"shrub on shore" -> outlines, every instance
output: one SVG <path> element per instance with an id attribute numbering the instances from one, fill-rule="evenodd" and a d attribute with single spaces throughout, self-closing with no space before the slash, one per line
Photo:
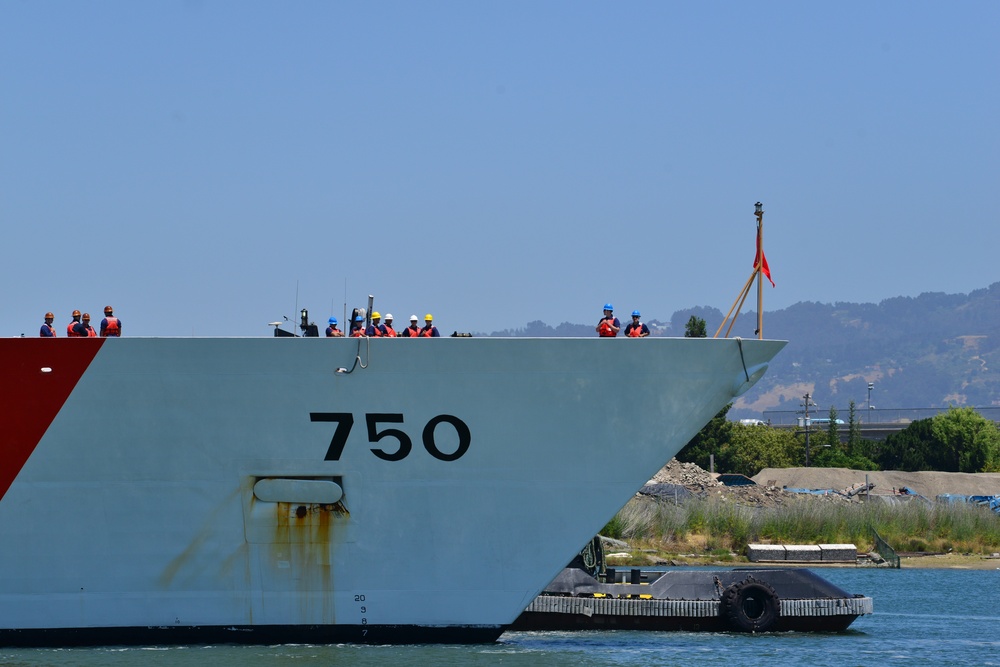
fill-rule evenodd
<path id="1" fill-rule="evenodd" d="M 741 555 L 750 543 L 808 544 L 829 543 L 853 543 L 863 552 L 874 547 L 873 529 L 898 551 L 909 551 L 989 553 L 1000 550 L 1000 515 L 977 505 L 929 503 L 918 500 L 895 504 L 877 501 L 845 503 L 824 502 L 806 498 L 775 507 L 758 508 L 714 499 L 693 499 L 677 505 L 647 497 L 636 497 L 627 504 L 609 524 L 617 538 L 644 542 L 664 552 L 690 551 L 697 548 L 710 550 L 724 548 Z"/>

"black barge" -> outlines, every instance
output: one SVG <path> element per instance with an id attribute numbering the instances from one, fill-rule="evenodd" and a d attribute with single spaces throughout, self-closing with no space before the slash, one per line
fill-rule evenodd
<path id="1" fill-rule="evenodd" d="M 611 629 L 661 631 L 670 630 L 696 631 L 769 632 L 795 631 L 806 632 L 838 632 L 846 630 L 859 616 L 873 613 L 872 598 L 850 594 L 807 569 L 773 569 L 739 568 L 723 571 L 686 570 L 666 571 L 644 571 L 636 568 L 620 572 L 612 568 L 598 574 L 600 580 L 584 569 L 568 566 L 527 608 L 512 625 L 511 630 L 606 630 Z"/>

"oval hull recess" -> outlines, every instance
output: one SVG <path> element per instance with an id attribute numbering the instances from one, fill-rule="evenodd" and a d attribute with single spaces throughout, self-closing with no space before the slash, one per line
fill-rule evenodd
<path id="1" fill-rule="evenodd" d="M 748 388 L 785 343 L 780 341 L 649 337 L 639 341 L 545 338 L 329 339 L 279 338 L 0 339 L 0 399 L 6 411 L 0 446 L 0 646 L 208 642 L 345 642 L 484 641 L 497 637 L 649 478 L 737 394 Z"/>
<path id="2" fill-rule="evenodd" d="M 254 486 L 253 493 L 257 500 L 265 502 L 280 502 L 294 504 L 334 504 L 341 500 L 343 496 L 342 488 L 335 481 L 327 480 L 284 478 L 271 478 L 259 480 Z"/>

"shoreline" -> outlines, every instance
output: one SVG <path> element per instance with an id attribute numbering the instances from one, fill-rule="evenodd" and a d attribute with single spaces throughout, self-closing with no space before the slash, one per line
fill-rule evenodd
<path id="1" fill-rule="evenodd" d="M 714 567 L 730 569 L 751 567 L 763 569 L 801 568 L 817 569 L 844 568 L 892 569 L 873 565 L 845 562 L 816 562 L 786 561 L 752 562 L 744 558 L 735 558 L 731 560 L 721 560 L 717 558 L 686 555 L 673 555 L 662 554 L 651 562 L 648 558 L 630 559 L 615 559 L 607 565 L 617 568 L 661 566 L 672 567 Z M 935 553 L 908 553 L 900 553 L 900 569 L 955 569 L 978 570 L 1000 570 L 1000 557 L 991 554 Z"/>

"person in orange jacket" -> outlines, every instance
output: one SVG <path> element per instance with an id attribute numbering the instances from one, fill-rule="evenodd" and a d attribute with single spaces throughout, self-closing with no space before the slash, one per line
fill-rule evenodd
<path id="1" fill-rule="evenodd" d="M 81 320 L 81 312 L 78 310 L 74 310 L 72 313 L 72 320 L 67 326 L 67 336 L 72 337 L 79 337 L 79 333 L 76 333 L 76 327 L 80 324 Z"/>
<path id="2" fill-rule="evenodd" d="M 91 318 L 88 312 L 82 315 L 82 321 L 74 327 L 75 336 L 80 337 L 97 337 L 97 333 L 90 324 Z"/>
<path id="3" fill-rule="evenodd" d="M 624 333 L 624 337 L 646 337 L 650 335 L 650 332 L 646 324 L 640 321 L 641 313 L 637 310 L 632 311 L 632 322 L 626 325 Z"/>
<path id="4" fill-rule="evenodd" d="M 613 314 L 613 305 L 607 302 L 604 306 L 604 315 L 595 328 L 600 337 L 616 337 L 620 329 L 620 321 Z"/>
<path id="5" fill-rule="evenodd" d="M 392 325 L 393 317 L 391 313 L 387 313 L 384 319 L 384 322 L 381 327 L 382 331 L 382 335 L 385 337 L 397 337 L 397 334 Z"/>
<path id="6" fill-rule="evenodd" d="M 120 319 L 114 317 L 111 305 L 104 307 L 105 316 L 100 325 L 100 337 L 121 337 L 122 325 Z"/>
<path id="7" fill-rule="evenodd" d="M 409 326 L 404 329 L 400 335 L 402 337 L 407 337 L 414 338 L 418 337 L 420 333 L 420 329 L 418 325 L 418 319 L 415 314 L 410 317 L 409 323 L 410 322 Z"/>

